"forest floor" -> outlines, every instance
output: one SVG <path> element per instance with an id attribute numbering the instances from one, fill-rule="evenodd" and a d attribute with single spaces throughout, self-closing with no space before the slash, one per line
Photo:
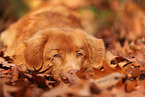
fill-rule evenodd
<path id="1" fill-rule="evenodd" d="M 97 22 L 94 26 L 98 28 L 95 31 L 94 35 L 100 38 L 103 38 L 106 47 L 105 58 L 102 64 L 102 68 L 94 69 L 93 74 L 89 74 L 88 71 L 83 68 L 74 74 L 67 74 L 67 77 L 62 77 L 58 80 L 53 78 L 53 75 L 49 74 L 43 74 L 38 71 L 24 71 L 19 67 L 14 65 L 12 59 L 7 56 L 4 56 L 3 48 L 1 46 L 0 59 L 0 97 L 106 97 L 145 97 L 145 6 L 141 6 L 135 3 L 131 2 L 122 3 L 117 0 L 110 0 L 110 2 L 104 3 L 105 2 L 97 3 L 96 11 L 91 7 L 87 8 L 92 12 L 95 13 L 95 20 L 93 17 L 93 21 Z M 4 24 L 0 19 L 0 25 Z M 94 22 L 92 23 L 92 19 L 88 22 L 94 24 Z M 80 13 L 83 12 L 79 10 Z"/>

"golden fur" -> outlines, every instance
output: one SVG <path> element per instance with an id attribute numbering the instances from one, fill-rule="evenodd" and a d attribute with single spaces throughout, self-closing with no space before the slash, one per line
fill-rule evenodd
<path id="1" fill-rule="evenodd" d="M 1 38 L 6 46 L 7 46 L 7 49 L 5 53 L 6 55 L 13 56 L 14 62 L 17 66 L 23 64 L 21 68 L 26 69 L 34 70 L 33 66 L 37 69 L 41 67 L 42 63 L 43 65 L 42 70 L 43 70 L 49 66 L 53 66 L 53 69 L 52 74 L 57 75 L 57 77 L 59 73 L 66 72 L 70 71 L 71 69 L 75 69 L 79 70 L 82 67 L 94 67 L 96 68 L 101 65 L 102 61 L 104 57 L 104 46 L 103 41 L 85 33 L 83 30 L 79 21 L 73 13 L 68 9 L 62 6 L 55 7 L 51 6 L 46 6 L 39 8 L 27 14 L 17 22 L 11 25 L 6 31 L 2 33 Z"/>

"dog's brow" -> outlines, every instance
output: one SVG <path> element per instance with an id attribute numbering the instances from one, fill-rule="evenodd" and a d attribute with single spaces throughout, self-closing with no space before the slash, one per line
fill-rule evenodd
<path id="1" fill-rule="evenodd" d="M 52 52 L 54 50 L 59 51 L 59 49 L 51 49 Z"/>

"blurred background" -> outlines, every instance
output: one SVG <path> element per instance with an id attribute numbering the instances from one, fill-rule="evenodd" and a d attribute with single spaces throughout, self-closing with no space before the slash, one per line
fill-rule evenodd
<path id="1" fill-rule="evenodd" d="M 103 38 L 106 46 L 107 51 L 108 50 L 116 48 L 116 46 L 123 47 L 126 40 L 129 43 L 134 42 L 139 40 L 145 43 L 145 0 L 0 0 L 0 32 L 1 32 L 8 28 L 10 24 L 14 23 L 26 13 L 31 10 L 32 10 L 45 3 L 60 4 L 64 5 L 75 11 L 83 22 L 82 23 L 85 28 L 85 29 L 89 30 L 91 34 L 100 38 Z"/>

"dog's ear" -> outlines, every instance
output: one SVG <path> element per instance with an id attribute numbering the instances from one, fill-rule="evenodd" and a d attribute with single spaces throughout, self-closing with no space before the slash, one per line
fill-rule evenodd
<path id="1" fill-rule="evenodd" d="M 25 41 L 25 43 L 24 43 L 26 47 L 26 48 L 24 52 L 24 57 L 26 64 L 27 68 L 29 69 L 33 69 L 33 67 L 36 68 L 40 68 L 42 64 L 43 60 L 43 51 L 45 46 L 48 39 L 47 39 L 46 35 L 38 34 L 36 34 L 36 35 L 29 39 L 30 40 Z"/>
<path id="2" fill-rule="evenodd" d="M 92 36 L 88 35 L 87 38 L 88 51 L 89 55 L 88 53 L 89 61 L 93 67 L 97 68 L 102 65 L 102 61 L 104 60 L 104 54 L 105 50 L 104 43 L 102 39 L 98 39 Z"/>

